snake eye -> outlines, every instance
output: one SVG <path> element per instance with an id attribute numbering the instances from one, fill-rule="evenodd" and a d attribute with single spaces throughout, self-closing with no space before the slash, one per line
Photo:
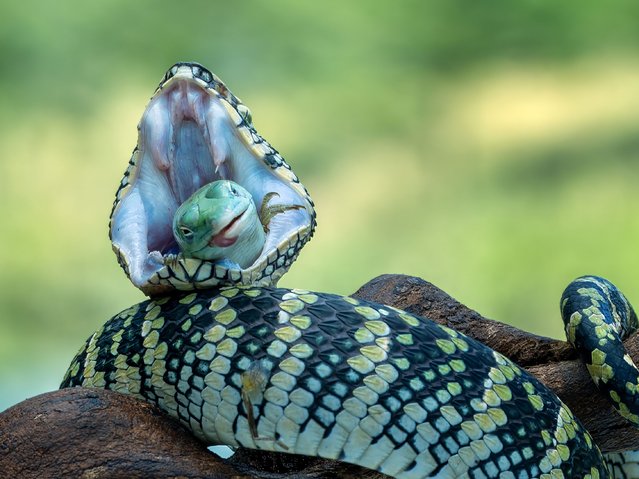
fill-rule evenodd
<path id="1" fill-rule="evenodd" d="M 184 226 L 180 226 L 179 229 L 184 238 L 188 239 L 192 237 L 193 235 L 193 231 L 188 228 Z"/>
<path id="2" fill-rule="evenodd" d="M 236 188 L 231 184 L 230 186 L 230 190 L 233 195 L 237 196 L 238 194 L 238 192 Z"/>

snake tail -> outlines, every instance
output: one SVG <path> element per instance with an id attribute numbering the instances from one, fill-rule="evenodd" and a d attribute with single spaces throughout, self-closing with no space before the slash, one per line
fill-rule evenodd
<path id="1" fill-rule="evenodd" d="M 568 340 L 580 353 L 594 382 L 599 390 L 610 399 L 616 410 L 625 418 L 634 424 L 639 426 L 639 371 L 623 345 L 623 340 L 636 331 L 639 325 L 636 313 L 624 295 L 608 280 L 595 276 L 586 276 L 575 279 L 565 290 L 561 299 L 561 311 Z"/>

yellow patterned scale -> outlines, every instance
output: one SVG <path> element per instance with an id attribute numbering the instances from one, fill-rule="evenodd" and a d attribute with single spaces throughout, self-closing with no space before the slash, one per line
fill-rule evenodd
<path id="1" fill-rule="evenodd" d="M 554 394 L 511 361 L 483 345 L 448 328 L 390 307 L 340 296 L 303 291 L 249 286 L 225 288 L 144 302 L 114 317 L 89 339 L 71 365 L 62 386 L 102 387 L 141 397 L 156 404 L 208 443 L 333 458 L 357 464 L 400 478 L 493 478 L 587 478 L 608 477 L 601 455 L 584 428 Z"/>

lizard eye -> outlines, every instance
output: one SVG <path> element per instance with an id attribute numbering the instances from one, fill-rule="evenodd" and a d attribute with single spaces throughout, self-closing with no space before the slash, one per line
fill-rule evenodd
<path id="1" fill-rule="evenodd" d="M 192 237 L 193 235 L 193 231 L 188 228 L 184 226 L 180 226 L 179 229 L 182 235 L 187 239 Z"/>

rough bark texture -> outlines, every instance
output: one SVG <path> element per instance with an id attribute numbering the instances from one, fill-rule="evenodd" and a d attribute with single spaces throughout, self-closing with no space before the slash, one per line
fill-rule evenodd
<path id="1" fill-rule="evenodd" d="M 210 452 L 181 426 L 150 405 L 134 398 L 103 390 L 73 388 L 44 394 L 22 402 L 0 414 L 0 469 L 2 477 L 48 477 L 127 478 L 168 477 L 219 478 L 229 477 L 235 471 L 220 461 L 212 462 Z"/>
<path id="2" fill-rule="evenodd" d="M 24 401 L 0 414 L 0 472 L 2 477 L 163 478 L 183 477 L 196 478 L 232 477 L 242 479 L 251 477 L 272 478 L 377 478 L 385 476 L 354 466 L 320 459 L 239 449 L 230 460 L 223 460 L 211 453 L 178 424 L 165 416 L 156 408 L 136 399 L 108 391 L 75 388 L 52 392 Z M 353 296 L 391 305 L 437 321 L 477 339 L 519 363 L 555 391 L 582 421 L 604 451 L 639 449 L 639 431 L 627 424 L 595 390 L 584 366 L 565 342 L 533 335 L 495 321 L 488 320 L 461 304 L 433 285 L 421 279 L 399 275 L 386 275 L 374 279 L 358 290 Z M 639 338 L 635 336 L 625 344 L 633 358 L 639 356 Z"/>

